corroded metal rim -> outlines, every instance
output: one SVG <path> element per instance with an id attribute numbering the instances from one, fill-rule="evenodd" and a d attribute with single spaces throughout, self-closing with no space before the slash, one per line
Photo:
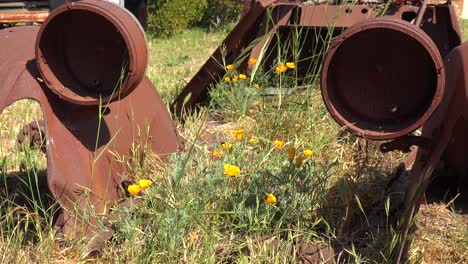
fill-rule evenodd
<path id="1" fill-rule="evenodd" d="M 68 3 L 54 10 L 49 16 L 40 29 L 36 41 L 36 58 L 39 70 L 47 86 L 56 94 L 63 99 L 76 104 L 85 105 L 96 105 L 119 99 L 126 96 L 135 89 L 145 76 L 146 68 L 148 64 L 148 49 L 146 43 L 145 34 L 138 22 L 128 11 L 112 3 L 105 1 L 98 1 L 87 0 Z M 128 64 L 126 72 L 123 77 L 119 91 L 108 95 L 103 95 L 100 102 L 100 95 L 92 96 L 84 96 L 75 92 L 57 78 L 56 74 L 47 63 L 47 54 L 44 54 L 40 45 L 43 40 L 45 31 L 55 18 L 75 10 L 87 11 L 102 17 L 113 25 L 115 29 L 122 37 L 125 43 L 128 55 Z M 68 25 L 64 24 L 62 29 L 66 31 Z M 70 23 L 79 23 L 79 21 L 70 21 Z M 83 89 L 82 86 L 77 89 Z"/>
<path id="2" fill-rule="evenodd" d="M 348 29 L 342 34 L 332 43 L 324 60 L 321 75 L 321 87 L 322 97 L 326 107 L 333 118 L 342 126 L 354 134 L 361 137 L 373 140 L 388 140 L 397 138 L 411 133 L 423 125 L 436 109 L 440 103 L 444 93 L 445 81 L 445 72 L 443 69 L 443 62 L 440 54 L 435 44 L 425 32 L 411 24 L 405 21 L 388 18 L 376 18 L 374 19 L 366 20 L 358 23 Z M 428 107 L 421 116 L 420 116 L 413 122 L 407 126 L 397 131 L 383 131 L 363 129 L 360 125 L 361 124 L 350 122 L 338 109 L 330 95 L 329 76 L 331 67 L 336 67 L 332 62 L 335 55 L 338 50 L 346 40 L 362 32 L 373 29 L 382 29 L 393 30 L 402 33 L 415 40 L 427 51 L 434 64 L 437 82 L 434 95 Z M 394 47 L 403 49 L 406 47 Z"/>

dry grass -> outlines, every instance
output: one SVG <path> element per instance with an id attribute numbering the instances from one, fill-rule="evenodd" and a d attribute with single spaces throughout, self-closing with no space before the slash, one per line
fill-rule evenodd
<path id="1" fill-rule="evenodd" d="M 466 218 L 456 213 L 452 212 L 448 206 L 444 204 L 431 204 L 427 205 L 423 205 L 417 218 L 417 229 L 412 247 L 412 253 L 415 257 L 422 254 L 422 263 L 468 263 L 468 228 Z"/>

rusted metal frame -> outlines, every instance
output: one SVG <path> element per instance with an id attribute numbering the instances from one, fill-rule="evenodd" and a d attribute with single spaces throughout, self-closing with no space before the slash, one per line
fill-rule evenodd
<path id="1" fill-rule="evenodd" d="M 273 24 L 271 28 L 266 35 L 264 33 L 265 29 L 261 27 L 258 28 L 257 36 L 261 36 L 261 39 L 252 50 L 250 54 L 250 58 L 258 59 L 260 57 L 262 49 L 271 43 L 271 39 L 281 26 L 289 25 L 294 8 L 297 8 L 297 5 L 287 4 L 280 4 L 278 5 L 272 5 L 273 10 L 272 19 L 273 21 L 269 21 L 269 17 L 265 17 L 263 24 L 269 24 L 269 22 L 272 22 Z M 241 70 L 245 70 L 248 73 L 250 73 L 254 65 L 247 65 L 245 62 Z"/>
<path id="2" fill-rule="evenodd" d="M 23 11 L 19 12 L 1 12 L 0 15 L 0 23 L 11 23 L 30 22 L 44 22 L 48 15 L 49 15 L 49 11 Z"/>
<path id="3" fill-rule="evenodd" d="M 241 12 L 241 18 L 245 16 L 248 12 L 250 10 L 251 6 L 255 0 L 244 0 L 244 4 Z"/>
<path id="4" fill-rule="evenodd" d="M 263 0 L 245 0 L 244 3 L 241 13 L 241 18 L 243 18 L 245 16 L 255 3 L 256 2 L 260 2 Z M 277 1 L 272 1 L 273 4 L 291 4 L 298 5 L 299 2 L 303 2 L 302 1 L 292 0 L 275 0 Z"/>
<path id="5" fill-rule="evenodd" d="M 255 2 L 244 17 L 242 17 L 238 23 L 227 37 L 200 69 L 181 92 L 172 104 L 171 108 L 177 117 L 182 115 L 184 109 L 193 107 L 194 105 L 203 101 L 208 97 L 209 87 L 219 81 L 226 71 L 220 64 L 225 60 L 226 64 L 232 64 L 244 48 L 254 40 L 255 35 L 259 21 L 264 14 L 267 7 L 278 0 L 263 0 Z M 227 56 L 223 59 L 223 53 Z"/>
<path id="6" fill-rule="evenodd" d="M 223 43 L 212 55 L 182 91 L 173 103 L 172 108 L 176 116 L 181 116 L 183 108 L 189 108 L 205 100 L 208 96 L 209 86 L 219 81 L 222 76 L 226 71 L 221 67 L 220 62 L 223 61 L 221 48 L 225 47 L 227 56 L 225 59 L 227 64 L 232 64 L 244 47 L 251 43 L 258 34 L 258 30 L 259 21 L 268 6 L 272 6 L 275 8 L 282 6 L 286 6 L 290 8 L 297 7 L 297 4 L 292 5 L 290 1 L 258 1 L 252 4 L 247 14 L 241 18 L 239 22 Z M 348 27 L 357 21 L 363 20 L 376 15 L 365 5 L 360 5 L 354 8 L 359 8 L 367 10 L 365 14 L 361 13 L 347 14 L 344 16 L 338 15 L 345 12 L 347 6 L 319 5 L 316 6 L 304 5 L 299 8 L 305 10 L 301 12 L 300 24 L 307 26 L 319 26 L 326 27 L 333 23 L 338 27 Z M 278 20 L 279 24 L 268 34 L 273 34 L 274 30 L 289 22 L 287 18 L 291 15 L 289 13 Z M 259 54 L 264 42 L 260 42 L 254 49 L 251 56 L 254 57 Z M 321 22 L 324 17 L 329 18 L 326 23 Z M 317 17 L 317 20 L 310 20 L 309 16 Z M 319 12 L 320 17 L 314 15 Z M 354 17 L 359 17 L 358 20 Z"/>
<path id="7" fill-rule="evenodd" d="M 405 239 L 407 235 L 412 221 L 419 208 L 432 176 L 434 170 L 447 150 L 447 147 L 455 132 L 455 127 L 457 123 L 466 113 L 465 109 L 468 104 L 468 84 L 466 78 L 468 69 L 466 68 L 468 64 L 468 42 L 453 50 L 448 56 L 445 62 L 445 70 L 447 74 L 446 91 L 442 104 L 423 128 L 423 136 L 432 136 L 433 147 L 430 150 L 418 149 L 414 163 L 411 169 L 411 176 L 412 178 L 405 202 L 405 212 L 402 224 L 403 235 L 402 241 L 397 260 L 400 261 L 405 258 L 409 245 Z M 468 168 L 468 163 L 464 165 Z M 462 122 L 468 122 L 464 119 Z"/>
<path id="8" fill-rule="evenodd" d="M 373 12 L 367 5 L 301 5 L 277 2 L 271 6 L 274 8 L 278 8 L 285 7 L 289 8 L 287 16 L 283 16 L 268 33 L 253 49 L 250 56 L 252 58 L 258 58 L 262 49 L 264 48 L 265 42 L 281 28 L 285 26 L 296 27 L 305 27 L 323 29 L 341 29 L 346 28 L 356 23 L 356 22 L 377 16 L 377 13 Z M 299 13 L 301 16 L 296 19 L 294 16 Z M 253 67 L 249 65 L 248 71 L 249 73 Z M 354 10 L 358 12 L 349 11 Z M 293 10 L 292 7 L 296 7 Z M 364 12 L 361 10 L 367 10 Z"/>
<path id="9" fill-rule="evenodd" d="M 405 152 L 409 152 L 410 151 L 412 146 L 416 146 L 427 150 L 431 148 L 432 142 L 431 138 L 427 138 L 422 136 L 417 136 L 407 135 L 405 136 L 404 136 L 388 142 L 377 142 L 379 150 L 383 153 L 398 150 Z"/>
<path id="10" fill-rule="evenodd" d="M 422 20 L 427 8 L 428 2 L 428 0 L 423 0 L 422 4 L 418 12 L 418 14 L 415 20 L 415 25 L 419 27 L 421 24 Z"/>
<path id="11" fill-rule="evenodd" d="M 264 3 L 262 10 L 269 5 L 277 8 L 281 6 L 293 5 L 300 9 L 301 17 L 299 22 L 296 26 L 323 28 L 333 27 L 342 29 L 347 28 L 360 21 L 375 17 L 379 15 L 366 5 L 303 5 L 291 4 L 290 1 L 270 1 L 270 4 L 263 1 L 252 3 L 251 11 L 258 7 L 259 3 Z M 184 100 L 190 93 L 190 98 L 185 102 L 187 107 L 191 107 L 195 104 L 203 101 L 207 98 L 209 86 L 219 81 L 221 75 L 225 72 L 219 64 L 222 59 L 219 47 L 212 56 L 199 71 L 184 89 L 172 105 L 177 116 L 180 116 Z M 233 51 L 237 49 L 236 55 L 240 54 L 239 47 L 245 46 L 252 41 L 255 29 L 255 25 L 259 25 L 258 20 L 261 15 L 257 9 L 254 13 L 244 17 L 240 20 L 238 25 L 222 43 L 227 47 L 227 55 L 234 55 Z M 417 12 L 418 8 L 413 6 L 404 6 L 391 10 L 385 15 L 401 19 L 404 12 Z M 251 53 L 251 57 L 257 58 L 265 42 L 269 38 L 265 38 L 257 45 L 256 45 Z M 278 21 L 278 23 L 267 35 L 271 36 L 273 32 L 282 26 L 286 26 L 288 22 L 286 18 Z M 245 69 L 249 66 L 244 63 L 240 68 L 249 71 L 253 68 Z M 235 58 L 227 58 L 226 63 L 231 64 Z M 240 43 L 241 41 L 243 45 L 238 45 L 232 49 L 232 43 Z M 261 29 L 256 29 L 260 32 L 256 35 L 260 35 Z"/>

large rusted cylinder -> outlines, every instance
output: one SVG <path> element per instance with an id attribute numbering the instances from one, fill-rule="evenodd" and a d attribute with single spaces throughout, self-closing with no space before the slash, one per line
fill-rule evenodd
<path id="1" fill-rule="evenodd" d="M 328 110 L 335 120 L 351 132 L 364 138 L 375 140 L 385 140 L 394 139 L 408 134 L 421 127 L 438 106 L 444 93 L 445 73 L 441 56 L 436 46 L 429 36 L 416 26 L 405 21 L 385 18 L 377 18 L 363 21 L 349 28 L 333 42 L 324 61 L 321 76 L 321 87 L 323 99 Z"/>
<path id="2" fill-rule="evenodd" d="M 54 10 L 49 16 L 39 31 L 36 44 L 36 57 L 39 69 L 45 82 L 50 89 L 63 99 L 76 104 L 85 105 L 98 105 L 100 101 L 104 103 L 125 97 L 138 86 L 144 76 L 147 64 L 147 47 L 144 33 L 138 21 L 126 10 L 112 3 L 105 1 L 85 1 L 68 3 Z"/>

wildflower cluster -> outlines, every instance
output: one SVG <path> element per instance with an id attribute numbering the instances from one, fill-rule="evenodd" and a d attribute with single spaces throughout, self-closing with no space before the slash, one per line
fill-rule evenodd
<path id="1" fill-rule="evenodd" d="M 147 179 L 141 179 L 143 180 L 139 180 L 138 183 L 129 185 L 127 188 L 128 192 L 132 195 L 135 196 L 139 194 L 142 191 L 146 189 L 150 186 L 151 186 L 153 182 L 151 180 Z"/>
<path id="2" fill-rule="evenodd" d="M 230 71 L 234 68 L 234 64 L 230 64 L 225 67 L 228 72 L 228 74 L 228 75 L 224 77 L 224 82 L 227 83 L 236 84 L 239 80 L 244 81 L 248 79 L 250 78 L 246 75 L 247 74 L 241 73 L 238 74 L 237 72 L 231 73 L 228 71 Z M 255 58 L 250 58 L 249 61 L 249 65 L 254 65 L 257 63 L 257 59 Z M 258 83 L 253 83 L 252 87 L 256 89 L 258 89 L 260 88 L 260 84 Z M 230 95 L 230 94 L 231 93 L 227 94 Z"/>
<path id="3" fill-rule="evenodd" d="M 275 69 L 275 73 L 278 74 L 286 72 L 288 69 L 292 69 L 296 68 L 295 63 L 293 62 L 285 62 L 287 63 L 280 62 L 278 66 Z"/>
<path id="4" fill-rule="evenodd" d="M 313 151 L 309 149 L 305 149 L 302 153 L 297 153 L 296 147 L 292 146 L 288 148 L 287 153 L 288 159 L 295 164 L 298 168 L 302 166 L 304 160 L 311 157 L 313 153 Z"/>

